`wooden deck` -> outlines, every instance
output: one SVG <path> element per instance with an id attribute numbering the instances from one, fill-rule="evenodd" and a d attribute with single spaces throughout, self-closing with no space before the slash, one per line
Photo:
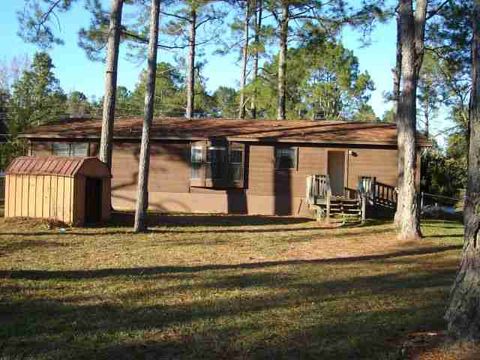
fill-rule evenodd
<path id="1" fill-rule="evenodd" d="M 390 210 L 395 210 L 397 202 L 397 192 L 394 187 L 378 182 L 375 178 L 362 176 L 358 178 L 357 189 L 344 188 L 344 194 L 339 196 L 332 195 L 329 176 L 327 175 L 312 175 L 307 178 L 306 189 L 306 199 L 311 210 L 315 213 L 317 220 L 329 220 L 331 216 L 353 217 L 357 217 L 361 219 L 362 223 L 365 221 L 368 208 L 386 208 Z"/>

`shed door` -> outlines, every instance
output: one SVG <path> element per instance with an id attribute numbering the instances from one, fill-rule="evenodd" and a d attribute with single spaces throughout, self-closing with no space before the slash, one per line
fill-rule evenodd
<path id="1" fill-rule="evenodd" d="M 102 179 L 86 177 L 85 202 L 85 219 L 87 224 L 93 224 L 97 223 L 101 221 L 102 201 Z"/>
<path id="2" fill-rule="evenodd" d="M 329 174 L 332 193 L 335 196 L 344 196 L 345 157 L 345 151 L 328 151 L 328 174 Z"/>

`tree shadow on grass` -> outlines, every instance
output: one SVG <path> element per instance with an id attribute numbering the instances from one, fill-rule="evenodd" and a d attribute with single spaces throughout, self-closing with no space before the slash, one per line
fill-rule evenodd
<path id="1" fill-rule="evenodd" d="M 315 265 L 330 264 L 339 264 L 391 259 L 399 257 L 440 253 L 452 250 L 458 250 L 463 247 L 460 245 L 451 245 L 449 246 L 440 246 L 426 247 L 418 249 L 409 249 L 383 254 L 360 256 L 306 260 L 286 260 L 259 262 L 232 264 L 212 264 L 193 266 L 164 266 L 148 267 L 126 268 L 111 268 L 87 270 L 0 270 L 0 278 L 40 280 L 59 279 L 84 279 L 101 278 L 119 276 L 148 276 L 158 274 L 185 273 L 194 273 L 215 270 L 258 269 L 280 266 L 291 265 L 300 265 L 311 264 Z"/>
<path id="2" fill-rule="evenodd" d="M 307 218 L 273 216 L 236 215 L 223 215 L 209 214 L 205 215 L 183 214 L 173 214 L 155 213 L 149 212 L 147 222 L 149 227 L 162 226 L 173 226 L 178 227 L 185 226 L 189 227 L 194 226 L 248 226 L 271 225 L 285 225 L 298 224 L 311 222 L 314 220 Z M 135 213 L 131 212 L 113 212 L 111 220 L 108 224 L 118 226 L 133 226 Z"/>
<path id="3" fill-rule="evenodd" d="M 351 223 L 343 225 L 332 223 L 326 223 L 316 226 L 316 222 L 308 219 L 256 216 L 194 216 L 162 216 L 156 225 L 150 225 L 148 233 L 165 234 L 207 234 L 216 233 L 220 234 L 247 233 L 300 233 L 304 232 L 319 233 L 337 229 L 341 233 L 329 234 L 324 235 L 337 237 L 355 235 L 366 235 L 379 232 L 379 227 L 389 224 L 383 221 L 371 221 L 366 224 L 356 224 Z M 54 235 L 63 236 L 73 235 L 78 236 L 128 235 L 133 235 L 132 230 L 119 227 L 119 223 L 114 222 L 106 227 L 92 227 L 79 231 L 74 228 L 61 232 L 55 229 L 42 231 L 6 232 L 0 234 L 6 236 L 50 236 Z M 289 227 L 297 224 L 309 224 L 305 227 Z M 249 226 L 259 226 L 256 228 L 243 228 Z M 195 229 L 198 225 L 206 228 Z M 266 227 L 275 225 L 279 227 Z M 359 229 L 354 231 L 349 229 Z M 385 232 L 390 230 L 385 228 Z"/>
<path id="4" fill-rule="evenodd" d="M 47 248 L 64 247 L 69 245 L 62 242 L 47 240 L 18 240 L 16 239 L 9 242 L 4 243 L 0 244 L 0 255 L 7 253 L 11 253 L 24 250 L 25 249 L 43 248 Z"/>
<path id="5" fill-rule="evenodd" d="M 167 289 L 157 280 L 158 288 L 120 293 L 121 302 L 108 303 L 108 296 L 99 305 L 88 301 L 82 304 L 56 299 L 45 300 L 5 295 L 0 305 L 0 318 L 3 324 L 0 334 L 0 354 L 4 356 L 22 356 L 64 358 L 128 359 L 137 358 L 323 358 L 383 358 L 395 352 L 394 340 L 411 331 L 437 329 L 444 326 L 441 318 L 449 289 L 455 274 L 455 265 L 426 271 L 406 272 L 401 270 L 374 275 L 361 273 L 366 269 L 355 263 L 345 269 L 341 266 L 335 268 L 343 274 L 358 274 L 334 279 L 323 276 L 324 272 L 333 270 L 329 265 L 348 265 L 342 262 L 338 263 L 305 262 L 293 264 L 286 262 L 282 268 L 260 273 L 257 268 L 240 268 L 241 272 L 228 273 L 215 271 L 205 278 L 192 282 L 186 273 L 183 282 Z M 186 292 L 197 293 L 202 290 L 206 298 L 196 296 L 185 302 L 160 301 L 166 291 L 183 297 Z M 144 281 L 144 273 L 128 273 L 132 281 Z M 37 287 L 58 286 L 49 282 L 40 282 Z"/>
<path id="6" fill-rule="evenodd" d="M 444 238 L 463 238 L 464 234 L 462 233 L 454 233 L 452 234 L 442 234 L 426 235 L 425 238 L 439 239 Z"/>

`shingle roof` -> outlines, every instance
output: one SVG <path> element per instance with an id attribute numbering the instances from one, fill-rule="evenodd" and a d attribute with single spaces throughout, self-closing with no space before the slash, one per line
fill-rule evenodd
<path id="1" fill-rule="evenodd" d="M 212 118 L 187 120 L 178 118 L 155 118 L 152 127 L 152 139 L 169 139 L 202 140 L 212 138 L 225 137 L 231 140 L 244 141 L 256 141 L 343 144 L 397 145 L 396 135 L 397 131 L 395 124 L 364 122 L 289 120 L 284 121 L 268 120 L 210 119 Z M 22 136 L 32 138 L 99 139 L 101 130 L 101 121 L 97 119 L 78 119 L 37 127 Z M 115 120 L 114 133 L 114 139 L 140 139 L 142 128 L 142 117 L 132 117 L 130 118 L 119 118 Z M 418 139 L 419 146 L 428 146 L 429 142 L 424 136 L 419 134 Z"/>
<path id="2" fill-rule="evenodd" d="M 87 162 L 100 162 L 96 157 L 60 157 L 56 156 L 42 157 L 31 157 L 25 156 L 23 157 L 19 157 L 14 159 L 7 168 L 6 173 L 8 175 L 55 175 L 69 177 L 74 177 L 82 168 Z"/>

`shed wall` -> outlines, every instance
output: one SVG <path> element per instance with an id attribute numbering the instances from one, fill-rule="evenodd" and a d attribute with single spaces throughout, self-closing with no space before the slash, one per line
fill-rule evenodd
<path id="1" fill-rule="evenodd" d="M 5 217 L 21 217 L 44 218 L 53 219 L 67 223 L 71 223 L 73 218 L 72 210 L 71 190 L 73 186 L 74 179 L 69 177 L 42 175 L 6 175 L 6 182 Z"/>

